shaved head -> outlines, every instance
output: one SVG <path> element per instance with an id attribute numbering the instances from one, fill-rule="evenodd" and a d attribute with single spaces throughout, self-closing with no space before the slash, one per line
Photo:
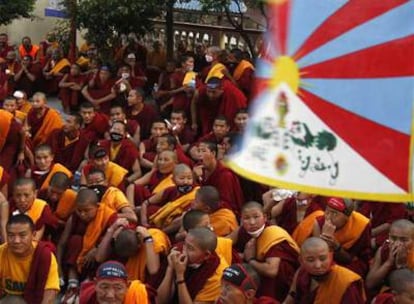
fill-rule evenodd
<path id="1" fill-rule="evenodd" d="M 169 157 L 173 159 L 176 164 L 178 161 L 176 153 L 173 151 L 166 150 L 168 151 L 164 151 L 160 152 L 159 156 L 161 156 L 161 155 Z"/>
<path id="2" fill-rule="evenodd" d="M 412 237 L 414 237 L 414 223 L 406 219 L 401 219 L 394 221 L 391 225 L 390 229 L 396 228 L 400 229 L 409 230 L 411 233 Z"/>
<path id="3" fill-rule="evenodd" d="M 95 191 L 91 189 L 81 189 L 78 193 L 76 199 L 76 205 L 79 206 L 83 206 L 89 204 L 97 205 L 99 201 L 99 199 Z"/>
<path id="4" fill-rule="evenodd" d="M 191 168 L 188 165 L 184 164 L 180 163 L 182 164 L 178 164 L 174 167 L 173 174 L 175 176 L 185 172 L 192 172 Z"/>
<path id="5" fill-rule="evenodd" d="M 327 251 L 329 251 L 329 246 L 326 241 L 318 237 L 310 237 L 304 241 L 301 247 L 301 253 L 306 252 L 313 249 L 317 247 L 321 247 L 326 248 Z"/>
<path id="6" fill-rule="evenodd" d="M 398 294 L 408 291 L 411 289 L 414 283 L 414 271 L 411 270 L 407 268 L 403 268 L 405 269 L 399 269 L 392 272 L 389 277 L 389 280 L 392 290 Z"/>
<path id="7" fill-rule="evenodd" d="M 69 188 L 71 182 L 70 179 L 65 173 L 61 172 L 57 172 L 53 174 L 50 180 L 50 186 L 60 189 L 65 189 Z"/>
<path id="8" fill-rule="evenodd" d="M 204 227 L 198 227 L 200 228 L 195 228 L 188 231 L 188 235 L 191 235 L 195 239 L 197 244 L 200 248 L 201 250 L 206 251 L 214 252 L 217 246 L 217 238 L 216 234 L 209 229 Z"/>
<path id="9" fill-rule="evenodd" d="M 119 233 L 114 242 L 114 248 L 115 252 L 119 257 L 126 258 L 133 256 L 135 254 L 137 254 L 139 247 L 141 243 L 137 236 L 137 234 L 134 230 L 128 229 L 124 229 Z"/>
<path id="10" fill-rule="evenodd" d="M 259 203 L 254 201 L 249 201 L 251 202 L 248 202 L 242 206 L 241 210 L 242 214 L 244 210 L 249 209 L 257 209 L 261 211 L 262 213 L 263 211 L 263 205 Z"/>

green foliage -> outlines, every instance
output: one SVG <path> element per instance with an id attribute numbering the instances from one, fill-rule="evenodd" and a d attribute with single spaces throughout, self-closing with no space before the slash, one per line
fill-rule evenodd
<path id="1" fill-rule="evenodd" d="M 34 8 L 34 4 L 36 0 L 0 0 L 0 25 L 5 25 L 11 23 L 14 19 L 21 18 L 28 18 L 32 17 L 31 13 Z"/>
<path id="2" fill-rule="evenodd" d="M 151 30 L 152 24 L 150 19 L 160 15 L 164 7 L 161 1 L 153 0 L 84 0 L 79 2 L 76 12 L 76 18 L 78 27 L 87 30 L 87 39 L 97 44 L 101 47 L 111 47 L 116 39 L 122 34 L 127 34 L 131 32 L 142 35 Z"/>

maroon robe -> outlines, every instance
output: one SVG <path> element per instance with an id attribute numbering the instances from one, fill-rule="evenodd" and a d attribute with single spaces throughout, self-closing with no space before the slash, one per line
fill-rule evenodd
<path id="1" fill-rule="evenodd" d="M 223 207 L 230 209 L 238 216 L 240 215 L 241 206 L 244 204 L 243 192 L 242 192 L 239 181 L 236 175 L 229 169 L 223 166 L 221 162 L 217 160 L 217 165 L 211 175 L 207 178 L 205 175 L 205 170 L 204 173 L 203 179 L 201 182 L 202 186 L 215 186 L 220 194 L 221 199 L 223 203 Z"/>
<path id="2" fill-rule="evenodd" d="M 123 139 L 120 144 L 121 145 L 115 158 L 110 160 L 115 163 L 126 169 L 132 174 L 132 168 L 136 160 L 139 159 L 139 153 L 135 145 L 128 139 Z M 111 145 L 111 140 L 99 140 L 99 145 L 105 148 L 106 151 L 110 151 Z M 107 154 L 110 155 L 110 153 Z"/>
<path id="3" fill-rule="evenodd" d="M 69 88 L 60 88 L 59 93 L 59 98 L 61 99 L 63 106 L 64 110 L 65 109 L 67 108 L 72 110 L 76 110 L 80 104 L 80 101 L 82 96 L 81 91 L 73 90 Z M 73 76 L 70 73 L 66 79 L 66 82 L 73 82 L 79 84 L 82 88 L 86 81 L 86 77 L 85 75 L 81 75 Z"/>
<path id="4" fill-rule="evenodd" d="M 391 293 L 382 293 L 375 297 L 375 298 L 372 302 L 372 304 L 394 304 L 396 303 L 394 299 L 394 297 L 395 295 Z"/>
<path id="5" fill-rule="evenodd" d="M 149 160 L 147 161 L 153 162 L 157 154 L 156 148 L 157 144 L 157 138 L 151 138 L 147 139 L 142 141 L 142 142 L 145 148 L 145 153 L 143 154 L 143 158 Z"/>
<path id="6" fill-rule="evenodd" d="M 39 118 L 37 117 L 37 113 L 36 109 L 32 108 L 30 110 L 28 113 L 27 118 L 27 122 L 30 127 L 30 132 L 32 136 L 32 138 L 34 138 L 41 127 L 43 123 L 43 121 L 47 114 L 50 109 L 46 107 L 43 115 Z"/>
<path id="7" fill-rule="evenodd" d="M 101 81 L 99 76 L 95 78 L 95 84 L 92 88 L 88 86 L 88 92 L 90 96 L 94 99 L 99 99 L 111 94 L 111 90 L 115 83 L 115 79 L 109 79 L 104 83 Z M 106 102 L 99 104 L 99 112 L 101 112 L 107 115 L 109 115 L 111 103 L 111 101 L 106 101 Z"/>
<path id="8" fill-rule="evenodd" d="M 249 99 L 251 91 L 252 83 L 253 85 L 254 70 L 250 68 L 248 68 L 244 70 L 241 76 L 236 82 L 241 91 L 243 92 L 248 99 L 248 104 L 250 100 Z"/>
<path id="9" fill-rule="evenodd" d="M 104 114 L 97 112 L 95 112 L 95 116 L 92 121 L 92 122 L 84 126 L 82 130 L 84 136 L 88 138 L 88 140 L 92 143 L 104 138 L 109 125 L 109 121 L 108 117 Z"/>
<path id="10" fill-rule="evenodd" d="M 40 65 L 41 64 L 36 63 L 35 64 L 31 64 L 28 69 L 30 73 L 34 75 L 36 80 L 32 81 L 31 81 L 23 71 L 23 73 L 19 80 L 15 83 L 15 89 L 17 90 L 21 90 L 25 92 L 26 92 L 27 96 L 30 97 L 34 94 L 37 89 L 37 83 L 39 80 L 42 74 L 42 69 Z M 22 69 L 20 65 L 17 65 L 15 69 L 15 74 L 19 72 Z"/>
<path id="11" fill-rule="evenodd" d="M 296 285 L 296 295 L 294 303 L 301 304 L 310 304 L 315 303 L 315 301 L 318 289 L 310 290 L 311 280 L 311 276 L 307 272 L 300 268 L 297 278 Z M 363 285 L 362 280 L 351 283 L 350 285 L 346 290 L 344 294 L 340 303 L 334 303 L 337 304 L 362 304 L 366 303 L 362 296 L 360 291 L 363 289 Z"/>
<path id="12" fill-rule="evenodd" d="M 353 271 L 358 274 L 363 278 L 367 275 L 369 268 L 369 263 L 372 257 L 371 240 L 371 225 L 367 224 L 366 228 L 364 230 L 361 234 L 359 238 L 350 249 L 343 249 L 352 256 L 352 261 L 348 264 L 341 263 L 334 258 L 336 263 Z M 325 216 L 321 216 L 316 218 L 316 220 L 319 226 L 321 231 L 325 220 Z"/>
<path id="13" fill-rule="evenodd" d="M 9 132 L 8 132 L 5 143 L 3 147 L 0 151 L 0 164 L 4 169 L 5 171 L 9 172 L 17 161 L 17 156 L 20 148 L 21 142 L 21 135 L 22 125 L 13 118 L 10 122 Z"/>
<path id="14" fill-rule="evenodd" d="M 185 125 L 183 130 L 178 134 L 178 138 L 180 142 L 181 145 L 191 144 L 195 142 L 196 137 L 196 133 L 187 125 Z"/>
<path id="15" fill-rule="evenodd" d="M 144 186 L 140 185 L 135 185 L 134 190 L 134 202 L 135 206 L 140 206 L 142 202 L 152 196 L 152 192 L 155 188 L 164 178 L 169 176 L 171 174 L 163 174 L 158 171 L 156 171 L 152 173 L 150 180 L 148 184 Z"/>
<path id="16" fill-rule="evenodd" d="M 171 186 L 163 191 L 161 202 L 157 204 L 149 204 L 147 207 L 147 217 L 150 217 L 166 204 L 177 199 L 181 196 L 184 195 L 178 191 L 176 186 Z"/>
<path id="17" fill-rule="evenodd" d="M 141 128 L 140 129 L 141 141 L 150 137 L 150 135 L 152 124 L 155 121 L 159 118 L 159 116 L 156 111 L 151 105 L 145 104 L 144 105 L 144 106 L 140 112 L 136 115 L 132 115 L 131 113 L 131 109 L 128 110 L 127 115 L 129 119 L 132 119 L 137 121 Z"/>
<path id="18" fill-rule="evenodd" d="M 65 145 L 65 134 L 63 129 L 57 129 L 52 132 L 49 138 L 47 143 L 51 146 L 54 157 L 54 162 L 60 163 L 73 172 L 77 170 L 80 164 L 84 158 L 86 149 L 87 149 L 89 142 L 86 136 L 83 136 L 85 132 L 81 132 L 77 140 Z"/>
<path id="19" fill-rule="evenodd" d="M 206 86 L 204 85 L 199 89 L 198 114 L 200 118 L 202 134 L 206 134 L 212 130 L 214 120 L 217 116 L 222 115 L 226 118 L 231 128 L 234 126 L 234 117 L 239 109 L 247 107 L 247 100 L 242 91 L 241 91 L 232 83 L 228 79 L 223 79 L 222 82 L 223 95 L 218 99 L 213 101 L 208 99 L 206 92 Z"/>
<path id="20" fill-rule="evenodd" d="M 297 268 L 299 267 L 298 257 L 298 253 L 289 245 L 287 241 L 284 241 L 271 247 L 264 257 L 264 260 L 272 257 L 276 257 L 281 259 L 277 276 L 274 278 L 265 277 L 261 276 L 261 284 L 257 292 L 257 296 L 268 296 L 282 302 L 286 297 L 290 288 L 290 286 Z M 243 252 L 246 244 L 251 238 L 251 237 L 243 227 L 240 227 L 238 234 L 238 241 L 233 245 L 238 252 Z"/>
<path id="21" fill-rule="evenodd" d="M 403 219 L 407 218 L 407 214 L 406 209 L 404 203 L 391 203 L 377 202 L 363 201 L 357 211 L 371 219 L 372 230 L 373 229 L 385 223 L 391 223 L 399 219 Z M 388 237 L 388 231 L 383 232 L 375 237 L 375 241 L 377 246 L 381 246 Z"/>

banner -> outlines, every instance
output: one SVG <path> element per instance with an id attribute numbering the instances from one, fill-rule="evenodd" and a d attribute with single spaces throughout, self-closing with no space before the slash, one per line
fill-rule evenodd
<path id="1" fill-rule="evenodd" d="M 250 118 L 246 133 L 228 161 L 228 165 L 239 174 L 252 180 L 274 186 L 324 195 L 373 200 L 402 202 L 413 200 L 413 151 L 414 55 L 414 1 L 383 0 L 294 0 L 290 1 L 268 0 L 267 4 L 268 26 L 262 53 L 257 62 L 254 100 L 250 109 Z"/>
<path id="2" fill-rule="evenodd" d="M 45 16 L 49 17 L 64 18 L 64 19 L 68 18 L 68 14 L 67 14 L 65 5 L 63 4 L 64 0 L 50 0 L 48 1 L 48 5 L 45 9 Z"/>

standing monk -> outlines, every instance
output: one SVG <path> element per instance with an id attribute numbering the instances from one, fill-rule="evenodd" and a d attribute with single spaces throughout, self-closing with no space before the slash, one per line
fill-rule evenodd
<path id="1" fill-rule="evenodd" d="M 30 128 L 31 140 L 34 147 L 46 142 L 53 131 L 62 127 L 63 125 L 60 115 L 57 111 L 47 106 L 47 102 L 45 93 L 38 92 L 33 95 L 33 107 L 29 112 L 27 117 L 27 121 Z"/>

